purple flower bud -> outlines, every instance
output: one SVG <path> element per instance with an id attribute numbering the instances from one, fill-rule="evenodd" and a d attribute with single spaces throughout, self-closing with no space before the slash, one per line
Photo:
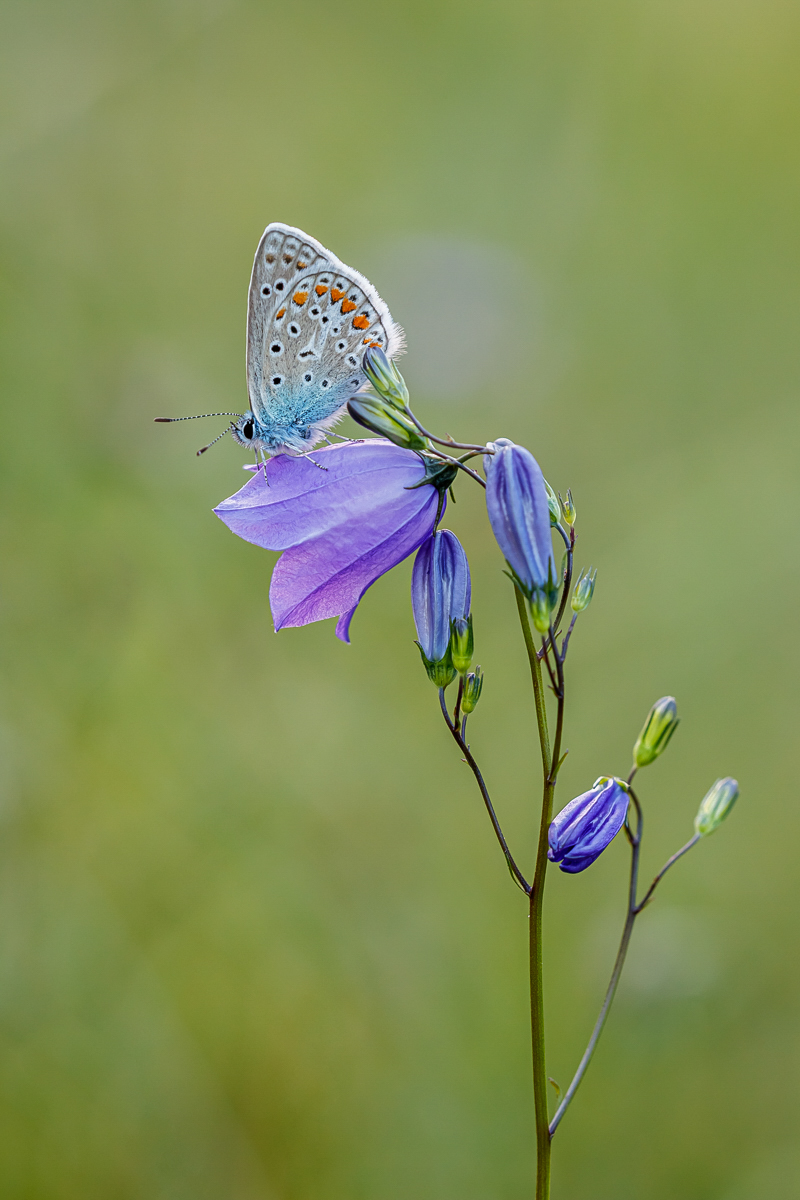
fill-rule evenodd
<path id="1" fill-rule="evenodd" d="M 536 591 L 552 589 L 558 578 L 552 552 L 550 512 L 547 489 L 540 467 L 530 451 L 502 437 L 489 445 L 495 452 L 484 457 L 487 509 L 493 533 L 519 585 L 530 600 Z"/>
<path id="2" fill-rule="evenodd" d="M 601 777 L 590 790 L 569 802 L 556 816 L 549 827 L 548 838 L 550 848 L 548 854 L 549 861 L 558 862 L 561 869 L 568 873 L 577 873 L 590 866 L 615 837 L 624 823 L 629 801 L 627 790 L 620 779 Z"/>
<path id="3" fill-rule="evenodd" d="M 415 559 L 412 576 L 412 605 L 420 649 L 429 662 L 438 663 L 448 657 L 452 621 L 469 618 L 471 601 L 471 583 L 467 557 L 456 535 L 448 530 L 439 530 L 420 546 Z"/>

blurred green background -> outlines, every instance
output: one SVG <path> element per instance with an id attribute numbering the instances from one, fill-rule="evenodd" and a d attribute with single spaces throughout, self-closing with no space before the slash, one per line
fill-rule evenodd
<path id="1" fill-rule="evenodd" d="M 235 539 L 209 510 L 243 483 L 242 454 L 228 438 L 201 461 L 193 454 L 223 423 L 155 427 L 153 416 L 244 407 L 245 302 L 252 256 L 264 225 L 278 218 L 308 230 L 372 279 L 410 335 L 404 368 L 421 418 L 465 438 L 511 437 L 533 448 L 551 482 L 577 498 L 580 564 L 600 567 L 597 596 L 574 638 L 561 803 L 604 773 L 627 771 L 631 744 L 653 699 L 675 693 L 684 721 L 667 755 L 641 778 L 646 811 L 645 880 L 688 835 L 698 801 L 717 775 L 736 775 L 743 793 L 732 820 L 671 874 L 638 926 L 629 967 L 598 1056 L 554 1145 L 554 1200 L 786 1200 L 800 1196 L 800 964 L 797 953 L 799 812 L 797 807 L 800 223 L 800 7 L 785 0 L 415 0 L 339 5 L 321 0 L 5 0 L 0 9 L 3 436 L 1 440 L 4 662 L 0 748 L 0 1195 L 27 1200 L 515 1200 L 531 1195 L 533 1147 L 526 998 L 526 915 L 412 645 L 408 563 L 379 582 L 360 607 L 348 649 L 326 624 L 273 635 L 266 598 L 273 556 Z M 478 653 L 487 681 L 470 733 L 520 860 L 532 862 L 538 770 L 529 685 L 512 595 L 476 489 L 462 484 L 448 520 L 471 554 Z M 546 909 L 550 1073 L 565 1087 L 587 1039 L 610 970 L 624 909 L 626 846 L 617 843 L 585 876 L 550 875 Z"/>

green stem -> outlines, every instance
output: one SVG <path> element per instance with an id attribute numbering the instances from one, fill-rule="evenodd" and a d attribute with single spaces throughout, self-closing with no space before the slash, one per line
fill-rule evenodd
<path id="1" fill-rule="evenodd" d="M 536 1200 L 549 1200 L 551 1137 L 548 1124 L 542 963 L 542 915 L 548 844 L 547 836 L 552 814 L 557 759 L 551 754 L 541 668 L 525 604 L 525 599 L 519 588 L 515 588 L 520 621 L 530 664 L 543 770 L 543 795 L 536 865 L 530 896 L 529 921 L 531 1020 L 534 1100 L 537 1148 Z M 563 697 L 559 702 L 559 710 L 563 704 Z M 559 711 L 559 731 L 561 722 Z"/>

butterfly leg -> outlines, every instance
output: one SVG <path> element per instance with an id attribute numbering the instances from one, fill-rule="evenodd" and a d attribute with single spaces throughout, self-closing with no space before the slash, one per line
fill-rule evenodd
<path id="1" fill-rule="evenodd" d="M 319 469 L 327 472 L 328 468 L 321 464 L 320 464 L 310 457 L 311 451 L 302 453 L 288 455 L 291 457 L 300 459 L 301 458 L 307 458 L 309 462 Z"/>

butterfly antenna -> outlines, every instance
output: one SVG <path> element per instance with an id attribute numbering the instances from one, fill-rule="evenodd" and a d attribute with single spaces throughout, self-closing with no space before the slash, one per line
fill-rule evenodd
<path id="1" fill-rule="evenodd" d="M 203 454 L 212 446 L 229 432 L 230 432 L 230 429 L 225 429 L 208 444 L 197 451 L 197 456 L 201 456 Z"/>
<path id="2" fill-rule="evenodd" d="M 184 416 L 177 418 L 172 418 L 160 417 L 154 418 L 154 422 L 159 423 L 171 423 L 194 419 L 201 419 L 206 417 L 229 416 L 238 416 L 242 414 L 230 412 L 220 412 L 208 414 L 199 414 L 191 416 Z"/>

